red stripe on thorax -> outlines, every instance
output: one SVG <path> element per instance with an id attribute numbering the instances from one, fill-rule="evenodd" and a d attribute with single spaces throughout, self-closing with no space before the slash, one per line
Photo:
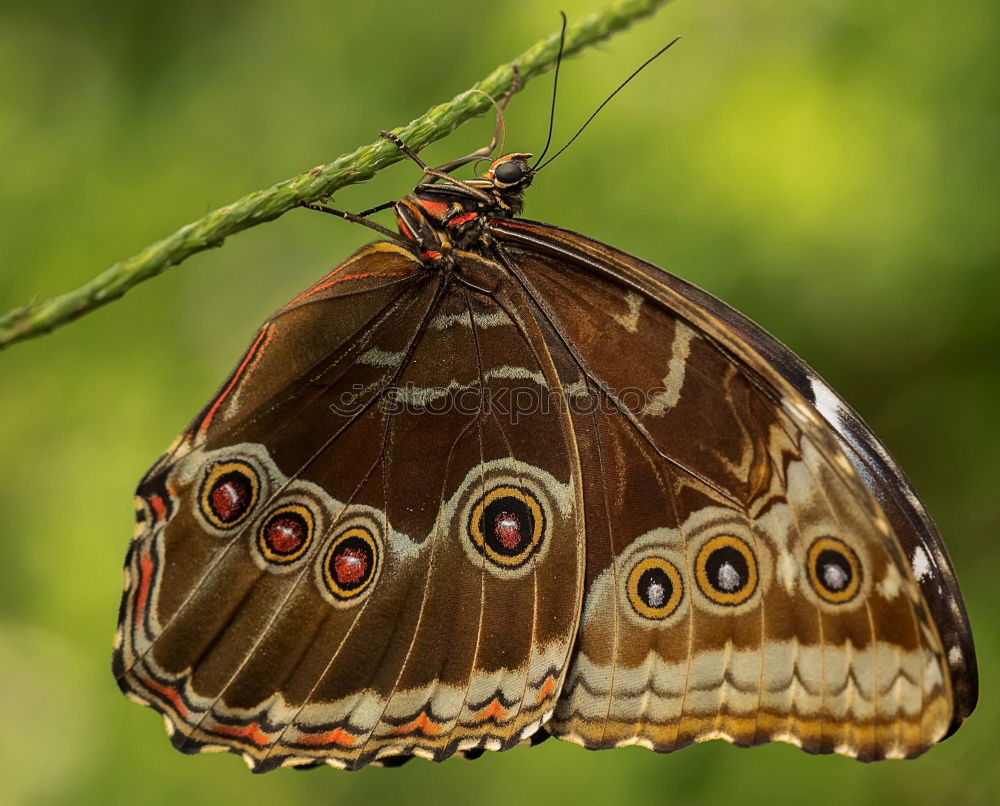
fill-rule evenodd
<path id="1" fill-rule="evenodd" d="M 467 212 L 455 216 L 447 222 L 447 227 L 452 227 L 459 226 L 478 217 L 478 213 L 474 212 Z"/>
<path id="2" fill-rule="evenodd" d="M 397 215 L 397 226 L 403 236 L 411 240 L 417 240 L 416 237 L 403 218 Z"/>
<path id="3" fill-rule="evenodd" d="M 425 200 L 421 198 L 418 202 L 425 212 L 434 218 L 441 220 L 446 216 L 450 208 L 450 204 L 446 202 Z"/>

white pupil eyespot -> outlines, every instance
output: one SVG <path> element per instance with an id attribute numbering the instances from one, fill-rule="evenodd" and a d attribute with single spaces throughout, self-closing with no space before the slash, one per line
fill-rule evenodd
<path id="1" fill-rule="evenodd" d="M 848 574 L 843 568 L 835 564 L 831 563 L 826 565 L 823 570 L 823 576 L 824 582 L 829 589 L 834 590 L 841 590 L 845 588 L 848 582 Z"/>
<path id="2" fill-rule="evenodd" d="M 729 562 L 725 562 L 719 567 L 718 574 L 719 589 L 729 592 L 736 590 L 741 586 L 741 578 L 739 573 L 735 567 Z"/>
<path id="3" fill-rule="evenodd" d="M 659 582 L 652 582 L 647 589 L 647 603 L 652 607 L 657 608 L 663 606 L 666 596 L 666 592 L 664 586 Z"/>

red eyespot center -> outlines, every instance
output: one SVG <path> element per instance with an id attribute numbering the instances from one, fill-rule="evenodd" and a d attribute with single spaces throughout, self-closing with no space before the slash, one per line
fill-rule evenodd
<path id="1" fill-rule="evenodd" d="M 349 585 L 357 583 L 363 579 L 367 573 L 368 563 L 367 557 L 362 550 L 351 547 L 346 547 L 334 558 L 334 572 L 340 585 Z"/>
<path id="2" fill-rule="evenodd" d="M 270 548 L 278 554 L 292 554 L 300 548 L 305 538 L 305 531 L 303 523 L 298 519 L 290 517 L 279 517 L 272 520 L 266 527 L 266 540 Z"/>
<path id="3" fill-rule="evenodd" d="M 230 522 L 239 517 L 245 509 L 251 493 L 246 484 L 242 484 L 234 479 L 227 479 L 216 485 L 211 492 L 211 502 L 212 510 L 222 522 Z"/>
<path id="4" fill-rule="evenodd" d="M 495 523 L 496 534 L 503 546 L 508 550 L 512 550 L 518 547 L 522 540 L 522 533 L 520 521 L 516 514 L 511 512 L 503 511 L 497 515 Z"/>

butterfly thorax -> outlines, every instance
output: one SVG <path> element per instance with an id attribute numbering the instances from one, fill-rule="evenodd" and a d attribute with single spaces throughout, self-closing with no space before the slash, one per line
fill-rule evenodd
<path id="1" fill-rule="evenodd" d="M 483 224 L 490 219 L 509 219 L 519 215 L 523 207 L 523 192 L 532 182 L 533 172 L 528 163 L 529 153 L 510 153 L 495 160 L 481 178 L 438 183 L 438 177 L 422 183 L 395 205 L 398 229 L 403 236 L 412 241 L 419 257 L 431 268 L 445 268 L 451 265 L 451 253 L 454 249 L 469 250 L 488 245 Z"/>

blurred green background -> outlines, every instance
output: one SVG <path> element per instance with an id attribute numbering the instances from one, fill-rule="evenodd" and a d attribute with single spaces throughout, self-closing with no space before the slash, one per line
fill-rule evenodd
<path id="1" fill-rule="evenodd" d="M 676 0 L 651 20 L 565 64 L 557 131 L 564 139 L 630 69 L 677 33 L 685 39 L 623 94 L 529 192 L 526 214 L 598 237 L 693 280 L 746 312 L 799 352 L 855 405 L 902 463 L 944 533 L 965 592 L 980 655 L 983 694 L 978 712 L 956 736 L 915 762 L 864 766 L 847 759 L 810 757 L 787 745 L 740 750 L 715 741 L 664 757 L 636 748 L 593 754 L 560 742 L 440 766 L 417 760 L 398 770 L 279 772 L 255 778 L 235 756 L 183 756 L 170 748 L 156 715 L 121 698 L 108 670 L 135 481 L 218 386 L 263 318 L 370 238 L 361 228 L 302 211 L 237 236 L 66 329 L 0 353 L 0 803 L 380 803 L 395 799 L 483 804 L 634 803 L 992 803 L 1000 784 L 997 576 L 1000 269 L 1000 18 L 994 0 L 763 0 Z M 573 15 L 596 10 L 600 1 L 506 0 L 502 3 L 241 1 L 8 2 L 0 8 L 0 307 L 62 292 L 206 211 L 352 149 L 456 93 L 557 26 L 560 6 Z M 539 79 L 513 101 L 508 118 L 510 149 L 537 149 L 544 138 L 549 82 Z M 369 184 L 340 191 L 338 205 L 355 210 L 405 193 L 418 175 L 402 163 Z M 431 162 L 444 162 L 487 141 L 493 122 L 484 117 L 424 153 Z"/>

